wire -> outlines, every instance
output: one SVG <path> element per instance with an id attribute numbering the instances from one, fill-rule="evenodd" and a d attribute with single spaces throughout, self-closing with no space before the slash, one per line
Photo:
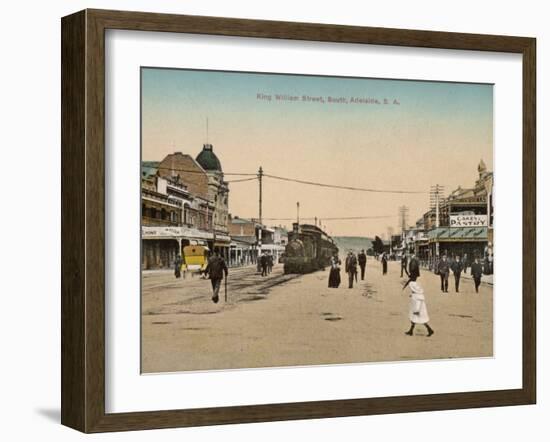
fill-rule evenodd
<path id="1" fill-rule="evenodd" d="M 190 170 L 182 169 L 171 167 L 156 166 L 156 167 L 151 166 L 152 169 L 159 169 L 175 171 L 182 172 L 191 173 L 195 173 L 204 174 L 205 172 L 206 171 L 198 170 Z M 223 172 L 222 171 L 223 175 L 242 176 L 252 176 L 257 177 L 257 173 L 235 173 Z"/>
<path id="2" fill-rule="evenodd" d="M 317 219 L 321 221 L 349 220 L 375 219 L 393 218 L 395 215 L 381 215 L 379 216 L 367 216 L 345 217 L 329 217 L 325 218 L 321 217 L 300 217 L 300 220 L 313 220 Z M 267 221 L 291 221 L 296 220 L 295 216 L 294 218 L 262 218 L 262 220 Z"/>
<path id="3" fill-rule="evenodd" d="M 332 217 L 325 218 L 321 218 L 324 223 L 324 221 L 339 220 L 351 220 L 372 219 L 380 219 L 393 218 L 393 215 L 382 215 L 378 216 L 368 216 L 348 217 L 336 217 L 332 218 Z"/>
<path id="4" fill-rule="evenodd" d="M 331 188 L 356 191 L 379 193 L 408 194 L 427 194 L 431 192 L 420 191 L 398 190 L 377 189 L 371 188 L 365 188 L 321 183 L 291 178 L 277 176 L 263 173 L 263 177 L 266 177 L 278 180 L 327 188 Z M 248 179 L 228 181 L 229 182 L 238 182 L 251 181 L 257 179 L 259 174 L 255 173 L 242 173 L 222 172 L 223 175 L 232 176 L 242 176 L 253 177 Z M 194 170 L 190 170 L 168 167 L 157 166 L 152 168 L 175 171 L 189 173 L 194 173 L 203 174 L 205 171 Z"/>
<path id="5" fill-rule="evenodd" d="M 263 173 L 263 176 L 278 180 L 290 182 L 294 182 L 302 184 L 318 186 L 320 187 L 341 189 L 348 190 L 368 192 L 383 193 L 411 194 L 427 194 L 430 192 L 420 191 L 396 190 L 387 190 L 368 188 L 363 188 L 347 186 L 336 185 L 320 183 L 302 180 L 290 178 L 281 177 Z"/>
<path id="6" fill-rule="evenodd" d="M 259 179 L 256 177 L 252 177 L 254 178 L 247 178 L 231 180 L 225 181 L 228 183 L 234 183 L 250 181 L 251 181 Z"/>

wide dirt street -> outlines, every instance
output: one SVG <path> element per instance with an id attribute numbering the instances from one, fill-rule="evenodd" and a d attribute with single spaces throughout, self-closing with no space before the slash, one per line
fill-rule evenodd
<path id="1" fill-rule="evenodd" d="M 399 277 L 399 263 L 389 262 L 389 273 L 383 277 L 380 263 L 369 258 L 365 281 L 361 281 L 352 289 L 348 289 L 347 276 L 342 270 L 342 283 L 339 289 L 327 289 L 328 270 L 305 275 L 283 275 L 282 265 L 275 266 L 273 273 L 263 278 L 251 267 L 231 269 L 228 281 L 228 303 L 224 301 L 223 285 L 218 305 L 211 302 L 211 281 L 199 278 L 176 279 L 169 271 L 144 272 L 142 302 L 142 373 L 156 372 L 342 363 L 493 356 L 493 306 L 492 287 L 482 283 L 479 295 L 475 293 L 472 280 L 462 278 L 460 294 L 454 294 L 454 278 L 449 278 L 449 294 L 442 294 L 439 287 L 439 276 L 421 270 L 420 284 L 424 287 L 432 327 L 436 334 L 428 338 L 422 325 L 417 326 L 413 338 L 404 334 L 410 324 L 408 318 L 408 289 L 401 289 L 404 280 Z"/>

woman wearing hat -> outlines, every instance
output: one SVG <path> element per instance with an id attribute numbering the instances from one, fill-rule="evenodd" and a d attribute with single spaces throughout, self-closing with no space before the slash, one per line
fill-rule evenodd
<path id="1" fill-rule="evenodd" d="M 403 288 L 409 286 L 410 290 L 409 315 L 409 319 L 411 323 L 410 329 L 405 334 L 409 336 L 413 336 L 413 332 L 416 324 L 422 324 L 426 327 L 428 334 L 428 338 L 434 334 L 434 330 L 428 325 L 429 317 L 423 289 L 417 281 L 415 276 L 412 276 Z"/>

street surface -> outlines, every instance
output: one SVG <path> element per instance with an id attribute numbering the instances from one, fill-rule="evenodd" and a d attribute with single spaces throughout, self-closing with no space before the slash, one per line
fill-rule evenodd
<path id="1" fill-rule="evenodd" d="M 328 270 L 305 275 L 283 275 L 283 265 L 276 265 L 270 275 L 262 278 L 253 267 L 230 269 L 228 281 L 228 303 L 224 302 L 224 285 L 220 291 L 220 303 L 211 302 L 211 281 L 197 277 L 177 280 L 170 271 L 143 272 L 142 305 L 142 373 L 323 364 L 493 356 L 493 306 L 492 285 L 481 284 L 479 295 L 475 293 L 472 279 L 462 278 L 460 294 L 454 294 L 454 277 L 449 277 L 449 294 L 441 294 L 439 276 L 424 270 L 419 281 L 425 290 L 430 322 L 435 334 L 428 338 L 424 326 L 418 324 L 413 337 L 403 334 L 409 327 L 408 313 L 409 289 L 401 290 L 405 279 L 401 279 L 399 263 L 389 261 L 388 274 L 383 276 L 380 263 L 369 257 L 365 280 L 348 290 L 347 274 L 342 271 L 342 283 L 338 289 L 328 289 Z"/>

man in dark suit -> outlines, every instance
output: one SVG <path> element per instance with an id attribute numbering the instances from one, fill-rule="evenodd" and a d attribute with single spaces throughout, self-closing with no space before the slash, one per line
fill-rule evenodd
<path id="1" fill-rule="evenodd" d="M 353 282 L 356 277 L 357 273 L 357 259 L 355 255 L 350 251 L 347 257 L 346 256 L 345 266 L 345 270 L 348 274 L 349 282 L 349 288 L 353 288 Z"/>
<path id="2" fill-rule="evenodd" d="M 407 275 L 408 276 L 410 276 L 407 270 L 407 263 L 408 261 L 407 256 L 405 252 L 403 252 L 403 254 L 401 258 L 401 275 L 399 276 L 403 277 L 403 275 L 404 271 Z"/>
<path id="3" fill-rule="evenodd" d="M 449 261 L 448 263 L 447 257 L 448 256 L 444 255 L 443 256 L 439 262 L 437 268 L 437 272 L 440 276 L 441 282 L 441 291 L 445 293 L 448 293 L 448 281 L 450 270 Z"/>
<path id="4" fill-rule="evenodd" d="M 219 300 L 219 292 L 222 280 L 224 276 L 227 277 L 228 273 L 228 269 L 224 259 L 220 256 L 218 252 L 214 252 L 214 254 L 209 258 L 207 266 L 205 270 L 205 274 L 208 274 L 211 281 L 213 292 L 212 301 L 216 304 Z"/>
<path id="5" fill-rule="evenodd" d="M 459 291 L 459 287 L 461 274 L 463 269 L 463 265 L 459 255 L 457 255 L 454 260 L 451 264 L 451 269 L 453 273 L 455 281 L 455 292 L 458 293 Z"/>
<path id="6" fill-rule="evenodd" d="M 267 276 L 268 272 L 268 257 L 266 253 L 265 252 L 261 255 L 260 260 L 261 272 L 261 276 Z"/>
<path id="7" fill-rule="evenodd" d="M 420 264 L 418 259 L 414 253 L 411 256 L 409 263 L 409 267 L 408 274 L 409 278 L 416 278 L 413 280 L 415 280 L 420 277 Z"/>
<path id="8" fill-rule="evenodd" d="M 475 287 L 476 294 L 480 292 L 478 290 L 481 282 L 481 278 L 483 273 L 483 269 L 478 257 L 476 255 L 474 262 L 471 266 L 471 274 L 473 278 Z"/>
<path id="9" fill-rule="evenodd" d="M 365 253 L 364 248 L 358 255 L 358 263 L 360 267 L 361 271 L 361 280 L 364 280 L 367 257 Z"/>

